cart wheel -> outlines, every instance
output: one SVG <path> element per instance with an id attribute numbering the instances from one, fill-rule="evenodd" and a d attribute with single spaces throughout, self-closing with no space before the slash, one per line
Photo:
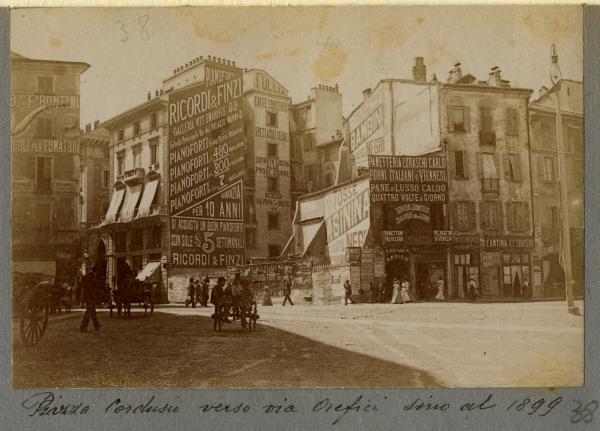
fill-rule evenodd
<path id="1" fill-rule="evenodd" d="M 28 346 L 33 346 L 37 344 L 44 334 L 48 321 L 48 307 L 44 299 L 45 292 L 36 289 L 29 293 L 24 301 L 25 307 L 21 316 L 20 323 L 20 332 L 23 343 Z"/>

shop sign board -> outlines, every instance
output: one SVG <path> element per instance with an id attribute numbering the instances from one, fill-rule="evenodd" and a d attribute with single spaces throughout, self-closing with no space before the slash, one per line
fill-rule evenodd
<path id="1" fill-rule="evenodd" d="M 169 126 L 169 200 L 171 265 L 177 268 L 222 267 L 244 263 L 243 178 L 245 170 L 243 120 L 243 74 L 241 69 L 215 64 L 206 64 L 206 81 L 170 93 L 168 110 Z"/>
<path id="2" fill-rule="evenodd" d="M 347 250 L 348 258 L 348 262 L 350 266 L 360 266 L 361 262 L 361 248 L 359 247 L 348 247 Z"/>
<path id="3" fill-rule="evenodd" d="M 530 249 L 534 247 L 534 239 L 529 236 L 485 236 L 484 239 L 484 246 L 486 250 L 494 250 L 517 249 Z"/>

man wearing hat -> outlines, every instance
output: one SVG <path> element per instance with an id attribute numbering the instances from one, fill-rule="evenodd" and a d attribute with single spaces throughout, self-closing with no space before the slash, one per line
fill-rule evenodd
<path id="1" fill-rule="evenodd" d="M 471 301 L 475 301 L 477 297 L 479 294 L 476 281 L 475 282 L 475 277 L 472 276 L 469 281 L 467 286 L 468 288 L 468 293 L 471 300 Z"/>
<path id="2" fill-rule="evenodd" d="M 80 327 L 80 332 L 86 332 L 89 324 L 89 320 L 91 319 L 96 331 L 99 331 L 101 325 L 99 323 L 97 318 L 95 306 L 97 291 L 97 270 L 95 265 L 89 273 L 84 276 L 81 281 L 82 293 L 82 298 L 85 304 L 86 310 L 81 322 Z"/>

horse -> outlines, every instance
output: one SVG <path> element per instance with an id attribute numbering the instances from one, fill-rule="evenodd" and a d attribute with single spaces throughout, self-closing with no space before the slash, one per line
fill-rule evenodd
<path id="1" fill-rule="evenodd" d="M 119 289 L 115 291 L 115 302 L 117 306 L 118 315 L 121 315 L 121 310 L 123 310 L 124 317 L 131 318 L 131 303 L 137 303 L 144 308 L 144 315 L 147 316 L 148 306 L 152 315 L 155 304 L 152 297 L 152 290 L 148 284 L 133 278 L 127 278 L 120 284 Z"/>

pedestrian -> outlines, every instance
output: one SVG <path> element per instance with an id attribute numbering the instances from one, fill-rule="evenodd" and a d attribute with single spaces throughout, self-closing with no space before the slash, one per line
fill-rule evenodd
<path id="1" fill-rule="evenodd" d="M 477 284 L 474 277 L 471 277 L 470 280 L 467 285 L 469 297 L 471 301 L 475 301 L 478 295 L 479 297 L 480 295 L 478 289 Z"/>
<path id="2" fill-rule="evenodd" d="M 377 292 L 375 289 L 374 284 L 375 283 L 371 282 L 369 284 L 369 299 L 370 303 L 376 303 L 377 297 Z"/>
<path id="3" fill-rule="evenodd" d="M 185 302 L 185 306 L 186 308 L 191 304 L 193 309 L 194 307 L 195 309 L 196 302 L 195 285 L 195 281 L 193 277 L 190 277 L 188 286 L 187 291 L 187 297 Z"/>
<path id="4" fill-rule="evenodd" d="M 86 310 L 83 316 L 80 326 L 80 332 L 86 332 L 91 318 L 92 322 L 96 331 L 99 331 L 101 326 L 97 318 L 95 306 L 96 304 L 97 287 L 98 281 L 95 267 L 92 267 L 92 270 L 82 278 L 81 282 L 82 296 L 83 302 L 84 300 Z"/>
<path id="5" fill-rule="evenodd" d="M 445 300 L 444 291 L 444 281 L 442 277 L 439 277 L 438 281 L 437 282 L 437 293 L 435 297 L 436 300 L 443 301 Z"/>
<path id="6" fill-rule="evenodd" d="M 412 301 L 411 295 L 410 292 L 410 283 L 407 278 L 404 278 L 404 280 L 401 285 L 401 299 L 403 303 L 407 303 Z"/>
<path id="7" fill-rule="evenodd" d="M 225 305 L 223 305 L 223 301 L 226 296 L 230 296 L 230 291 L 228 286 L 226 286 L 226 279 L 223 277 L 219 277 L 216 284 L 213 288 L 211 292 L 210 302 L 215 306 L 215 312 L 220 314 L 224 312 Z M 231 323 L 227 317 L 222 317 L 221 320 L 227 323 Z"/>
<path id="8" fill-rule="evenodd" d="M 209 292 L 209 287 L 210 281 L 208 276 L 204 276 L 201 286 L 201 302 L 202 306 L 206 307 L 208 306 Z"/>
<path id="9" fill-rule="evenodd" d="M 385 290 L 384 283 L 382 282 L 380 282 L 378 286 L 377 293 L 377 301 L 378 303 L 382 303 L 384 300 L 384 288 Z"/>
<path id="10" fill-rule="evenodd" d="M 355 305 L 355 303 L 353 299 L 352 298 L 352 288 L 350 283 L 349 280 L 346 280 L 344 284 L 345 296 L 345 305 L 348 305 L 348 299 L 351 303 L 351 304 Z"/>
<path id="11" fill-rule="evenodd" d="M 262 305 L 265 306 L 271 306 L 273 305 L 272 301 L 269 287 L 266 284 L 263 289 L 263 300 Z"/>
<path id="12" fill-rule="evenodd" d="M 403 303 L 401 293 L 401 286 L 399 281 L 397 277 L 393 279 L 392 288 L 392 295 L 391 304 L 401 304 Z"/>
<path id="13" fill-rule="evenodd" d="M 285 297 L 282 305 L 284 306 L 286 305 L 286 301 L 289 301 L 290 305 L 294 305 L 291 299 L 291 289 L 292 285 L 290 277 L 288 276 L 286 280 L 286 282 L 284 292 Z"/>

